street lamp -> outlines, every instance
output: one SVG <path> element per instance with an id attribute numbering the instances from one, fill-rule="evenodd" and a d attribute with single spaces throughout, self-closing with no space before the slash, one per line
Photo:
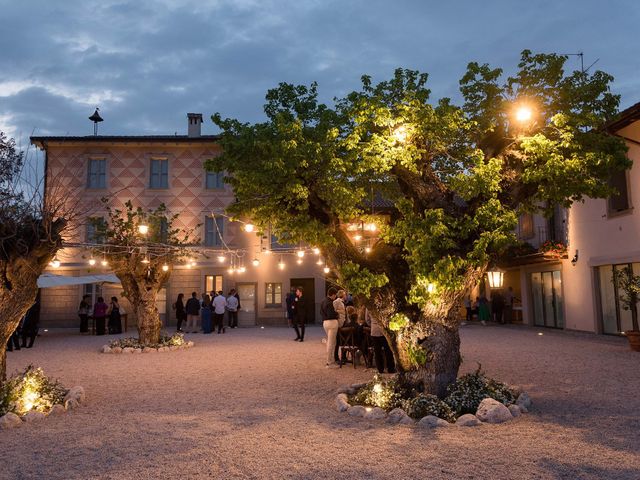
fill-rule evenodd
<path id="1" fill-rule="evenodd" d="M 405 125 L 401 125 L 397 127 L 396 127 L 394 131 L 393 130 L 393 135 L 397 142 L 404 143 L 406 142 L 408 137 L 408 133 L 407 129 Z"/>
<path id="2" fill-rule="evenodd" d="M 497 268 L 487 272 L 488 282 L 489 280 L 489 285 L 491 289 L 497 289 L 502 288 L 503 284 L 504 272 Z"/>

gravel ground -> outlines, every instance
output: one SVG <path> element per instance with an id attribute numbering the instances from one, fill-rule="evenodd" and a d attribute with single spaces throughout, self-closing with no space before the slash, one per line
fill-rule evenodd
<path id="1" fill-rule="evenodd" d="M 525 387 L 534 401 L 533 412 L 505 424 L 427 430 L 358 419 L 334 411 L 334 392 L 338 386 L 368 380 L 373 373 L 360 368 L 324 369 L 321 327 L 309 327 L 305 343 L 292 342 L 292 330 L 281 328 L 232 330 L 223 335 L 187 335 L 197 343 L 193 349 L 145 355 L 105 355 L 97 352 L 107 337 L 83 337 L 65 330 L 43 333 L 32 349 L 7 354 L 10 373 L 33 362 L 68 386 L 83 385 L 89 400 L 77 411 L 12 430 L 0 431 L 0 479 L 81 479 L 236 478 L 525 479 L 640 479 L 640 354 L 629 351 L 624 339 L 544 330 L 544 336 L 531 328 L 470 325 L 462 328 L 463 371 L 472 371 L 479 361 L 490 376 Z"/>

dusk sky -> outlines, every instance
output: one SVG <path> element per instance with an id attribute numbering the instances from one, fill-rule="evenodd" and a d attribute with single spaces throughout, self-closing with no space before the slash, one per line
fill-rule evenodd
<path id="1" fill-rule="evenodd" d="M 217 133 L 209 117 L 213 112 L 251 122 L 262 120 L 265 91 L 281 82 L 302 83 L 318 82 L 321 97 L 325 102 L 359 87 L 361 74 L 370 74 L 376 82 L 390 78 L 395 68 L 404 67 L 429 72 L 433 99 L 448 96 L 458 100 L 458 81 L 470 60 L 513 71 L 524 48 L 535 52 L 584 53 L 585 67 L 598 60 L 591 70 L 600 69 L 614 75 L 613 92 L 622 95 L 621 109 L 640 101 L 640 59 L 637 29 L 640 24 L 640 3 L 632 0 L 518 1 L 362 1 L 302 0 L 292 1 L 252 0 L 66 1 L 0 0 L 2 22 L 0 32 L 0 129 L 25 144 L 29 135 L 92 135 L 92 123 L 87 119 L 98 105 L 105 121 L 100 126 L 100 134 L 186 134 L 186 112 L 204 113 L 203 134 Z M 577 56 L 567 62 L 572 69 L 581 67 Z"/>

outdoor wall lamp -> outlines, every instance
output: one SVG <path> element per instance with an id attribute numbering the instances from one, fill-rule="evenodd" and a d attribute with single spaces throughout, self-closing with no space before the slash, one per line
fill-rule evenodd
<path id="1" fill-rule="evenodd" d="M 575 254 L 573 257 L 571 261 L 572 266 L 575 266 L 578 261 L 579 257 L 579 253 L 578 249 L 575 250 Z"/>
<path id="2" fill-rule="evenodd" d="M 490 288 L 495 289 L 502 288 L 503 284 L 504 272 L 499 269 L 494 269 L 487 272 L 488 279 Z"/>

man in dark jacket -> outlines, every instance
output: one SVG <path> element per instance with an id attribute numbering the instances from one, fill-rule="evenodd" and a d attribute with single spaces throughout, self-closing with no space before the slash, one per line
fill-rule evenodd
<path id="1" fill-rule="evenodd" d="M 200 302 L 197 297 L 197 293 L 192 291 L 192 296 L 187 302 L 185 308 L 187 315 L 187 323 L 186 332 L 190 331 L 193 333 L 197 333 L 197 325 L 200 312 Z"/>
<path id="2" fill-rule="evenodd" d="M 303 287 L 300 286 L 296 288 L 295 297 L 292 307 L 294 312 L 293 325 L 297 336 L 295 340 L 296 341 L 304 342 L 306 315 L 306 300 L 303 296 Z"/>

